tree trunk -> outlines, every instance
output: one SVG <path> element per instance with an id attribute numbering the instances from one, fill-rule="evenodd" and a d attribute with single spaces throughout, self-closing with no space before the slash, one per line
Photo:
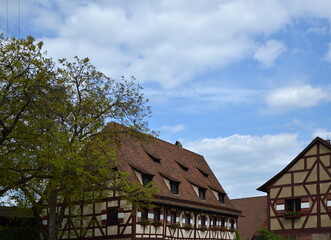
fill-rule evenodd
<path id="1" fill-rule="evenodd" d="M 49 199 L 49 217 L 48 221 L 49 227 L 49 240 L 58 240 L 57 214 L 56 210 L 57 204 L 57 194 L 56 192 L 52 192 Z"/>

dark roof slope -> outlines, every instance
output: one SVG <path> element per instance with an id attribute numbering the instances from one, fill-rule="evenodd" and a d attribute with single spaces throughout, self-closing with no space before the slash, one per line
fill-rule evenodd
<path id="1" fill-rule="evenodd" d="M 233 199 L 232 201 L 237 208 L 241 210 L 244 217 L 240 217 L 238 220 L 238 229 L 241 239 L 246 240 L 251 240 L 254 235 L 259 227 L 264 225 L 267 218 L 267 196 L 262 196 L 260 197 L 254 197 L 238 199 Z"/>
<path id="2" fill-rule="evenodd" d="M 265 192 L 268 192 L 268 187 L 276 181 L 293 166 L 300 158 L 304 155 L 318 142 L 322 144 L 328 148 L 331 149 L 331 147 L 330 143 L 319 137 L 316 137 L 304 150 L 281 171 L 257 189 L 257 190 Z"/>
<path id="3" fill-rule="evenodd" d="M 203 156 L 185 149 L 177 145 L 169 143 L 154 137 L 150 137 L 144 140 L 140 140 L 128 134 L 121 138 L 121 143 L 118 151 L 119 169 L 128 173 L 131 181 L 139 181 L 134 171 L 134 169 L 142 173 L 153 175 L 153 181 L 159 190 L 159 193 L 155 194 L 154 198 L 156 202 L 172 205 L 177 205 L 185 207 L 201 209 L 206 211 L 219 212 L 232 215 L 240 215 L 240 211 L 236 210 L 229 198 L 225 195 L 225 203 L 221 204 L 215 195 L 212 190 L 216 191 L 223 194 L 226 194 L 224 190 L 216 178 L 214 174 L 208 165 Z M 165 182 L 164 178 L 173 181 L 179 182 L 179 194 L 172 194 Z M 206 200 L 201 200 L 192 185 L 206 189 Z M 115 123 L 110 123 L 105 130 L 123 129 L 123 126 Z"/>

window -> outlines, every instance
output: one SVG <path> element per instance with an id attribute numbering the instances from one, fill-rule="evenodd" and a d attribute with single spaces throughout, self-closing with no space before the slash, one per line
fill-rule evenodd
<path id="1" fill-rule="evenodd" d="M 201 225 L 202 227 L 206 226 L 206 216 L 201 216 Z"/>
<path id="2" fill-rule="evenodd" d="M 162 162 L 161 161 L 161 159 L 157 158 L 145 151 L 146 153 L 150 158 L 151 159 L 155 162 L 158 163 Z"/>
<path id="3" fill-rule="evenodd" d="M 173 194 L 179 194 L 179 182 L 171 181 L 170 182 L 170 189 Z"/>
<path id="4" fill-rule="evenodd" d="M 114 225 L 118 223 L 118 209 L 116 208 L 109 208 L 107 212 L 107 225 Z"/>
<path id="5" fill-rule="evenodd" d="M 221 227 L 225 227 L 225 218 L 223 218 L 225 217 L 221 218 Z"/>
<path id="6" fill-rule="evenodd" d="M 233 229 L 235 226 L 235 220 L 233 218 L 231 221 L 231 228 Z"/>
<path id="7" fill-rule="evenodd" d="M 189 168 L 177 162 L 177 164 L 183 169 L 181 170 L 188 171 L 189 169 Z"/>
<path id="8" fill-rule="evenodd" d="M 226 203 L 225 202 L 225 194 L 221 193 L 218 194 L 219 200 L 219 202 L 222 204 Z"/>
<path id="9" fill-rule="evenodd" d="M 301 200 L 299 199 L 287 199 L 289 200 L 285 200 L 285 210 L 288 212 L 294 212 L 301 211 Z"/>
<path id="10" fill-rule="evenodd" d="M 171 224 L 175 224 L 176 222 L 176 212 L 171 212 L 170 218 L 170 222 Z"/>
<path id="11" fill-rule="evenodd" d="M 211 225 L 213 226 L 217 226 L 217 218 L 215 217 L 214 216 L 211 220 Z"/>
<path id="12" fill-rule="evenodd" d="M 185 226 L 189 226 L 191 223 L 191 218 L 190 214 L 185 214 Z"/>
<path id="13" fill-rule="evenodd" d="M 206 199 L 205 192 L 206 194 L 206 189 L 202 188 L 199 188 L 199 197 L 201 200 L 205 200 Z"/>
<path id="14" fill-rule="evenodd" d="M 198 169 L 201 173 L 203 176 L 207 178 L 209 175 L 209 174 L 205 172 L 198 168 Z"/>
<path id="15" fill-rule="evenodd" d="M 146 174 L 142 174 L 142 178 L 143 186 L 147 186 L 152 180 L 153 179 L 153 175 Z"/>
<path id="16" fill-rule="evenodd" d="M 159 221 L 160 219 L 160 210 L 161 209 L 158 208 L 154 209 L 154 219 L 155 221 Z"/>
<path id="17" fill-rule="evenodd" d="M 148 220 L 148 209 L 144 209 L 146 208 L 142 209 L 141 214 L 141 220 Z"/>

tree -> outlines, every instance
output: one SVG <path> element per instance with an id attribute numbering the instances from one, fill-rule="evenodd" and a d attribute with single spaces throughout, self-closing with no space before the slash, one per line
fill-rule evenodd
<path id="1" fill-rule="evenodd" d="M 150 116 L 150 110 L 141 92 L 142 88 L 134 82 L 134 78 L 127 80 L 123 78 L 118 82 L 97 71 L 88 58 L 80 59 L 76 56 L 74 63 L 62 58 L 57 65 L 51 58 L 46 58 L 46 53 L 42 52 L 43 42 L 35 43 L 33 36 L 26 39 L 5 39 L 1 35 L 0 40 L 0 132 L 0 196 L 6 196 L 16 204 L 32 207 L 36 219 L 41 227 L 41 214 L 45 203 L 49 209 L 49 228 L 43 231 L 44 239 L 58 239 L 58 229 L 63 219 L 65 209 L 75 202 L 82 199 L 100 199 L 107 189 L 116 189 L 131 202 L 142 205 L 150 203 L 152 188 L 144 188 L 126 180 L 126 174 L 117 170 L 116 152 L 117 138 L 110 131 L 101 131 L 105 126 L 107 121 L 114 120 L 129 126 L 133 133 L 148 132 L 147 124 L 145 118 Z M 56 206 L 60 206 L 60 211 L 56 211 Z"/>

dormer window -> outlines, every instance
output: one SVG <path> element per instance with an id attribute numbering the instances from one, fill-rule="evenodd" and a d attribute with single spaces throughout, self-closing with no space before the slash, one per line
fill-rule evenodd
<path id="1" fill-rule="evenodd" d="M 161 162 L 161 159 L 157 158 L 158 157 L 155 157 L 147 152 L 145 150 L 146 154 L 150 157 L 149 158 L 153 160 L 154 162 L 159 163 Z"/>
<path id="2" fill-rule="evenodd" d="M 142 178 L 143 186 L 147 186 L 151 181 L 152 183 L 153 175 L 147 174 L 146 174 L 142 174 Z"/>
<path id="3" fill-rule="evenodd" d="M 182 170 L 187 171 L 189 170 L 189 168 L 177 162 L 177 163 L 181 168 Z"/>
<path id="4" fill-rule="evenodd" d="M 199 188 L 198 193 L 199 191 L 199 197 L 201 200 L 205 200 L 206 198 L 205 193 L 206 195 L 206 189 L 204 188 Z"/>
<path id="5" fill-rule="evenodd" d="M 224 204 L 225 202 L 225 194 L 221 193 L 218 193 L 218 199 L 221 204 Z"/>
<path id="6" fill-rule="evenodd" d="M 170 189 L 173 194 L 179 194 L 179 182 L 174 181 L 170 181 Z"/>
<path id="7" fill-rule="evenodd" d="M 204 177 L 208 177 L 209 175 L 209 174 L 205 172 L 198 168 L 198 169 Z"/>

